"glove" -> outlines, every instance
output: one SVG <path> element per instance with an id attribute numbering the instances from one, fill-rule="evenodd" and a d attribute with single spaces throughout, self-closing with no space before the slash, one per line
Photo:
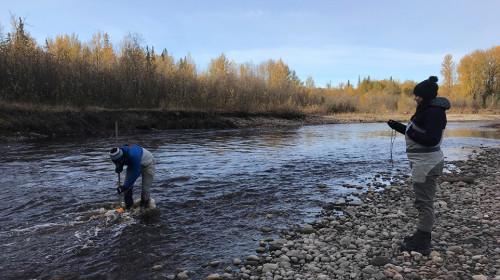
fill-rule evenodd
<path id="1" fill-rule="evenodd" d="M 397 125 L 398 122 L 397 122 L 393 120 L 389 120 L 387 123 L 389 126 L 390 127 L 393 129 L 395 129 Z"/>
<path id="2" fill-rule="evenodd" d="M 399 122 L 393 120 L 389 120 L 387 123 L 391 129 L 393 129 L 402 134 L 405 134 L 406 127 L 407 126 Z"/>
<path id="3" fill-rule="evenodd" d="M 126 190 L 127 192 L 127 188 L 126 188 L 122 185 L 121 185 L 117 187 L 117 194 L 120 194 L 125 192 Z"/>
<path id="4" fill-rule="evenodd" d="M 115 172 L 119 174 L 120 173 L 123 171 L 123 164 L 116 164 L 115 168 Z"/>

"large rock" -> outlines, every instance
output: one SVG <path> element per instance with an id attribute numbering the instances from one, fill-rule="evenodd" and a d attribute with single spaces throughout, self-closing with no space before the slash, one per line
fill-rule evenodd
<path id="1" fill-rule="evenodd" d="M 370 262 L 371 265 L 376 266 L 384 266 L 392 261 L 391 260 L 391 259 L 387 257 L 383 256 L 375 256 Z"/>
<path id="2" fill-rule="evenodd" d="M 300 229 L 300 233 L 305 234 L 309 234 L 314 233 L 317 231 L 310 225 L 306 225 L 308 226 L 303 227 Z"/>

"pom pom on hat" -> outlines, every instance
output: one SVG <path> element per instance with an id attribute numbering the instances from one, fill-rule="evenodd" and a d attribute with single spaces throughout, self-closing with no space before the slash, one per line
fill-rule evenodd
<path id="1" fill-rule="evenodd" d="M 437 83 L 438 79 L 436 76 L 430 76 L 429 79 L 423 81 L 415 86 L 414 91 L 413 90 L 414 95 L 422 97 L 423 99 L 430 100 L 435 99 L 438 93 L 438 88 L 439 88 Z"/>
<path id="2" fill-rule="evenodd" d="M 119 148 L 112 148 L 109 152 L 110 159 L 114 162 L 116 162 L 120 161 L 123 156 L 123 151 Z"/>

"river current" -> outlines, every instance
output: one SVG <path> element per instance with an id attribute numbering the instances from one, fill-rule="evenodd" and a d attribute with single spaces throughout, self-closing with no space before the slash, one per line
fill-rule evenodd
<path id="1" fill-rule="evenodd" d="M 397 134 L 391 146 L 391 131 L 386 124 L 339 124 L 278 128 L 261 128 L 226 130 L 179 130 L 119 136 L 120 144 L 137 144 L 150 150 L 156 158 L 156 173 L 151 195 L 156 200 L 157 210 L 132 215 L 115 213 L 121 199 L 115 192 L 118 178 L 106 152 L 115 145 L 114 133 L 100 138 L 93 136 L 59 140 L 46 140 L 1 144 L 3 153 L 0 159 L 0 185 L 2 190 L 0 209 L 0 279 L 7 279 L 151 279 L 158 275 L 171 275 L 177 269 L 193 271 L 192 279 L 203 279 L 211 273 L 223 273 L 234 257 L 244 259 L 258 247 L 259 240 L 279 237 L 279 231 L 294 225 L 305 225 L 315 220 L 325 203 L 342 200 L 353 191 L 342 185 L 348 184 L 369 187 L 380 179 L 375 175 L 389 171 L 409 174 L 403 135 Z M 447 161 L 466 159 L 472 150 L 481 146 L 500 146 L 500 132 L 496 129 L 487 128 L 485 123 L 449 123 L 442 146 Z M 140 179 L 133 193 L 135 199 L 140 197 Z M 207 264 L 216 260 L 222 264 L 214 268 Z M 151 268 L 159 264 L 164 268 L 156 271 Z M 263 227 L 270 228 L 270 232 L 262 232 Z M 318 188 L 323 183 L 327 188 Z"/>

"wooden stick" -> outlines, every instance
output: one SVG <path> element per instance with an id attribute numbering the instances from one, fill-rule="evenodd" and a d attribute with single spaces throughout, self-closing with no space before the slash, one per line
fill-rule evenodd
<path id="1" fill-rule="evenodd" d="M 115 121 L 115 143 L 117 148 L 119 148 L 118 143 L 118 123 L 119 122 Z M 119 174 L 118 172 L 118 186 L 122 185 L 121 184 L 120 172 Z"/>

